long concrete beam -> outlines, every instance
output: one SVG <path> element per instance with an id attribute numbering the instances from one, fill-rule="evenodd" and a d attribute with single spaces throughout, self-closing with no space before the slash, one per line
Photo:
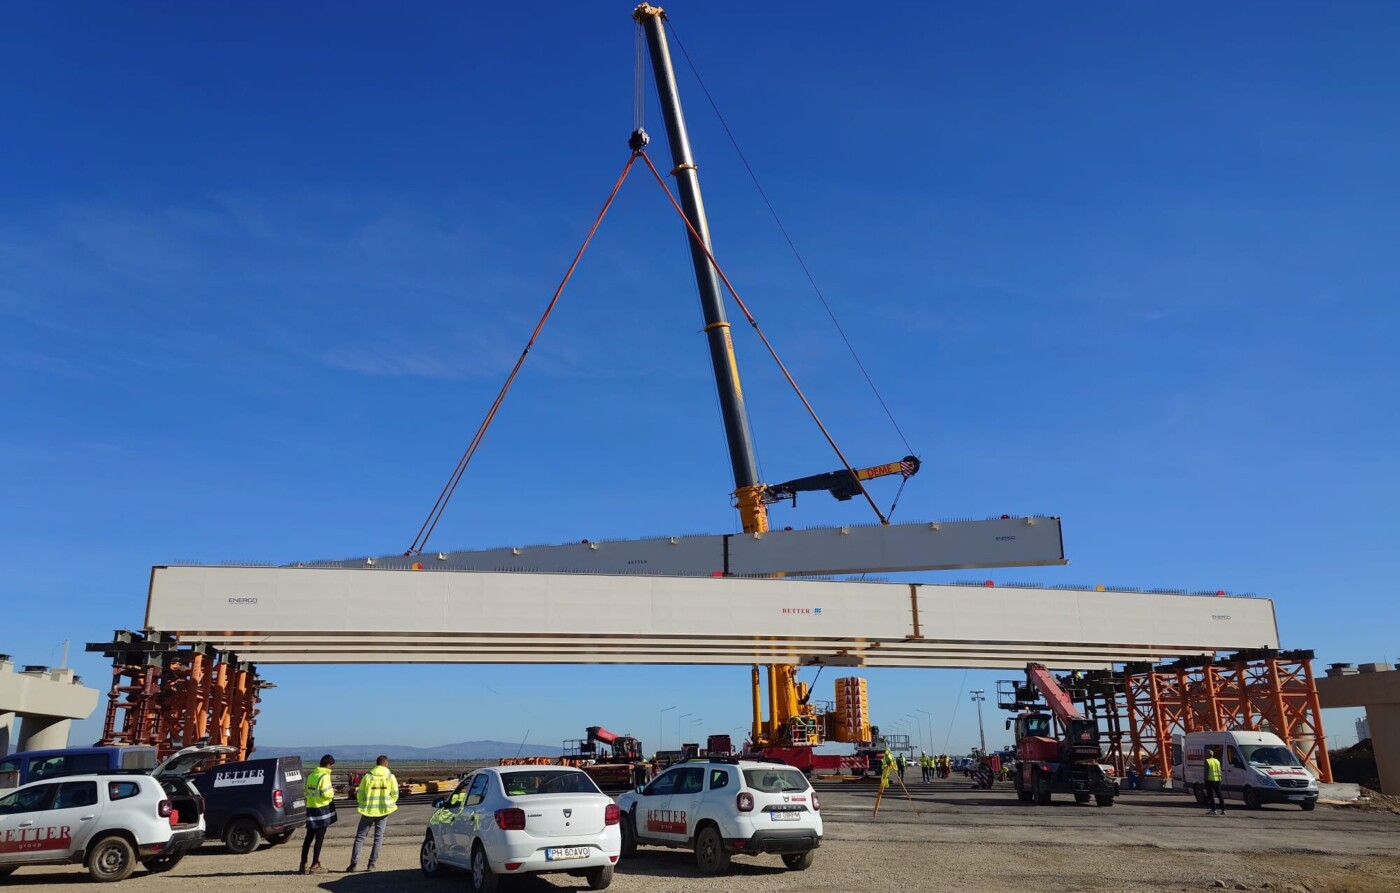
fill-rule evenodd
<path id="1" fill-rule="evenodd" d="M 440 552 L 417 556 L 396 555 L 298 563 L 298 567 L 405 570 L 417 563 L 435 570 L 512 571 L 607 574 L 639 573 L 675 576 L 731 576 L 824 575 L 1060 565 L 1066 565 L 1060 519 L 1048 515 L 968 521 L 950 521 L 777 530 L 759 534 L 691 535 L 608 541 L 588 540 L 556 545 L 513 546 L 487 550 Z"/>
<path id="2" fill-rule="evenodd" d="M 1097 668 L 1128 662 L 1280 646 L 1271 599 L 1019 587 L 575 574 L 450 572 L 251 567 L 156 567 L 153 572 L 145 627 L 178 636 L 181 642 L 207 642 L 259 663 L 411 663 L 826 664 L 856 666 L 1022 667 L 1032 659 L 1057 668 Z"/>

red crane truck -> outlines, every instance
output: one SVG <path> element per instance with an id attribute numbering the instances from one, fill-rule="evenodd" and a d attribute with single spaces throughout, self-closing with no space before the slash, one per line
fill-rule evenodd
<path id="1" fill-rule="evenodd" d="M 1092 798 L 1101 807 L 1111 807 L 1118 792 L 1118 783 L 1111 766 L 1103 765 L 1098 722 L 1084 716 L 1066 691 L 1044 665 L 1030 662 L 1027 666 L 1025 682 L 1003 681 L 999 684 L 999 707 L 1020 711 L 1014 721 L 1017 763 L 1012 781 L 1020 801 L 1048 805 L 1055 793 L 1072 794 L 1078 803 L 1087 803 Z"/>

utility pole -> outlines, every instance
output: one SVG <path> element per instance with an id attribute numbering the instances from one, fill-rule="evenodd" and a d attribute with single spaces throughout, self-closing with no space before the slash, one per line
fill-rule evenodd
<path id="1" fill-rule="evenodd" d="M 970 691 L 972 700 L 977 703 L 979 726 L 980 755 L 985 756 L 987 752 L 985 742 L 985 737 L 982 714 L 982 703 L 985 699 L 985 690 L 980 689 Z"/>
<path id="2" fill-rule="evenodd" d="M 734 493 L 745 533 L 761 533 L 768 530 L 767 506 L 763 501 L 755 451 L 718 275 L 710 259 L 712 248 L 705 211 L 664 28 L 664 11 L 643 2 L 632 14 L 645 34 L 671 153 L 675 183 L 684 215 L 703 245 L 687 233 L 711 360 L 717 387 L 735 485 Z"/>

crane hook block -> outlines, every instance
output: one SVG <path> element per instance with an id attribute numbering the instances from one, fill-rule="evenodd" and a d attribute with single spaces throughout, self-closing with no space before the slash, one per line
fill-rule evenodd
<path id="1" fill-rule="evenodd" d="M 644 129 L 639 128 L 632 133 L 628 143 L 630 149 L 635 152 L 640 152 L 649 144 L 650 138 Z"/>

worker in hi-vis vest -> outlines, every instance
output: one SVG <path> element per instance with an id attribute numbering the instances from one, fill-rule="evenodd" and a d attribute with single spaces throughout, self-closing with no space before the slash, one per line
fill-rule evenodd
<path id="1" fill-rule="evenodd" d="M 374 870 L 377 864 L 388 816 L 397 809 L 398 781 L 388 768 L 389 760 L 387 756 L 382 755 L 377 758 L 375 766 L 361 779 L 357 792 L 357 801 L 360 820 L 352 849 L 351 860 L 347 872 L 355 871 L 363 843 L 370 829 L 374 829 L 374 839 L 367 866 L 368 870 Z"/>
<path id="2" fill-rule="evenodd" d="M 308 773 L 304 781 L 306 808 L 305 837 L 302 847 L 299 874 L 320 874 L 326 871 L 319 861 L 327 828 L 338 819 L 333 803 L 334 790 L 330 771 L 336 762 L 331 754 L 326 754 L 321 759 L 318 766 Z M 308 855 L 312 855 L 312 863 L 308 869 Z"/>
<path id="3" fill-rule="evenodd" d="M 1208 815 L 1224 815 L 1225 807 L 1222 789 L 1222 766 L 1218 756 L 1218 750 L 1214 748 L 1209 748 L 1206 753 L 1204 764 L 1204 773 L 1207 796 L 1207 802 L 1211 807 Z M 1218 814 L 1216 807 L 1217 801 L 1219 805 Z"/>

